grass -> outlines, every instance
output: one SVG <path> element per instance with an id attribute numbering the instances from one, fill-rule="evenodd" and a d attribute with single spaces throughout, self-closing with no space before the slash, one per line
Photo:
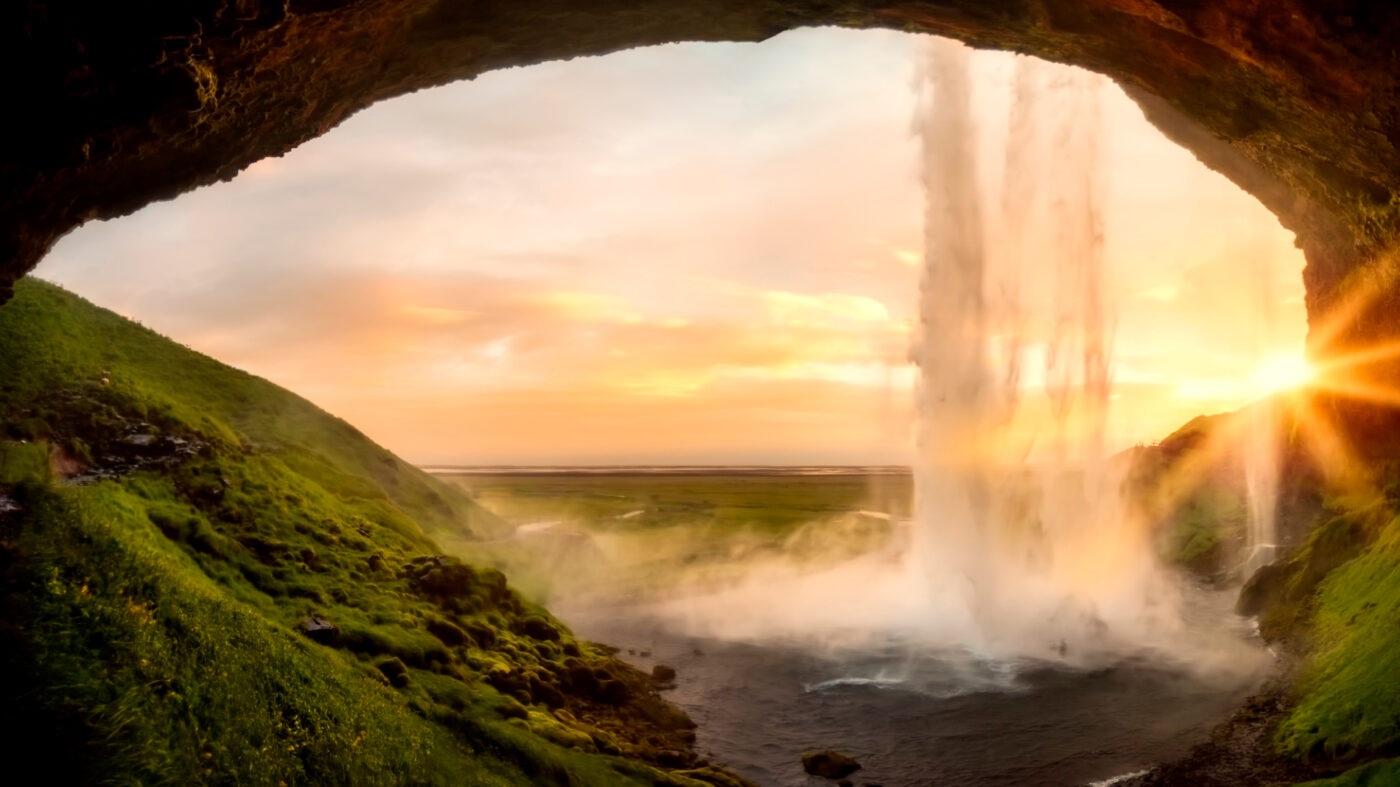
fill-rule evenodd
<path id="1" fill-rule="evenodd" d="M 1341 776 L 1309 784 L 1344 785 L 1389 784 L 1400 782 L 1400 760 L 1388 759 L 1400 750 L 1400 674 L 1396 655 L 1400 648 L 1400 532 L 1400 490 L 1392 479 L 1400 477 L 1393 465 L 1374 464 L 1381 493 L 1371 496 L 1329 494 L 1319 475 L 1308 463 L 1296 461 L 1285 463 L 1284 487 L 1298 499 L 1280 506 L 1279 516 L 1307 516 L 1306 541 L 1284 561 L 1264 568 L 1246 583 L 1238 605 L 1243 612 L 1258 615 L 1261 634 L 1268 640 L 1283 641 L 1302 658 L 1288 709 L 1278 722 L 1271 742 L 1279 755 L 1325 770 L 1344 770 Z M 1163 558 L 1206 577 L 1219 571 L 1222 551 L 1242 538 L 1244 514 L 1237 469 L 1229 466 L 1234 459 L 1226 455 L 1162 520 Z M 1191 455 L 1233 416 L 1197 419 L 1146 453 L 1142 483 L 1168 476 L 1174 462 L 1190 461 Z M 1320 510 L 1311 507 L 1313 497 L 1321 501 Z"/>
<path id="2" fill-rule="evenodd" d="M 1354 768 L 1337 777 L 1306 782 L 1306 787 L 1386 787 L 1400 783 L 1400 759 L 1385 759 Z"/>
<path id="3" fill-rule="evenodd" d="M 1342 761 L 1371 758 L 1395 750 L 1400 744 L 1400 678 L 1396 672 L 1396 654 L 1400 652 L 1400 628 L 1394 623 L 1400 616 L 1400 519 L 1390 518 L 1368 546 L 1326 573 L 1307 600 L 1310 659 L 1298 688 L 1297 704 L 1280 726 L 1277 740 L 1281 752 L 1297 758 L 1322 758 Z M 1326 527 L 1318 532 L 1312 547 L 1336 540 Z M 1305 575 L 1299 574 L 1295 581 L 1308 581 Z"/>
<path id="4" fill-rule="evenodd" d="M 654 530 L 680 526 L 755 532 L 783 539 L 813 520 L 863 509 L 884 511 L 898 517 L 909 517 L 912 505 L 912 480 L 906 475 L 862 476 L 833 475 L 793 476 L 716 473 L 712 475 L 626 474 L 496 475 L 443 476 L 445 480 L 465 490 L 477 503 L 515 524 L 556 519 L 578 523 L 598 532 Z"/>
<path id="5" fill-rule="evenodd" d="M 683 750 L 692 736 L 687 719 L 658 699 L 646 677 L 571 633 L 482 562 L 511 563 L 512 525 L 558 519 L 629 556 L 618 571 L 647 565 L 674 579 L 735 562 L 735 554 L 829 555 L 833 537 L 857 550 L 888 534 L 888 524 L 856 513 L 864 508 L 906 517 L 911 495 L 908 478 L 799 477 L 657 476 L 458 477 L 444 484 L 399 460 L 348 425 L 275 386 L 190 351 L 50 285 L 29 279 L 0 314 L 0 686 L 0 744 L 13 773 L 42 772 L 53 783 L 192 784 L 737 784 L 731 776 L 691 761 L 657 765 L 665 750 Z M 1394 655 L 1400 648 L 1400 524 L 1390 498 L 1365 511 L 1333 511 L 1314 525 L 1307 545 L 1254 589 L 1264 630 L 1307 643 L 1303 675 L 1273 743 L 1287 757 L 1356 766 L 1326 785 L 1384 784 L 1400 776 L 1400 684 Z M 1208 565 L 1239 527 L 1239 496 L 1207 483 L 1173 510 L 1163 535 L 1167 558 L 1188 567 Z M 1160 473 L 1202 424 L 1159 446 Z M 332 622 L 336 636 L 317 642 L 299 631 L 312 617 Z M 475 566 L 439 556 L 441 545 L 482 559 Z"/>
<path id="6" fill-rule="evenodd" d="M 719 581 L 749 569 L 755 560 L 830 561 L 864 552 L 891 535 L 892 522 L 858 512 L 871 511 L 907 519 L 912 509 L 912 479 L 901 474 L 791 476 L 716 471 L 712 474 L 645 474 L 599 473 L 443 475 L 443 480 L 462 489 L 478 503 L 513 525 L 554 522 L 562 532 L 585 536 L 587 549 L 556 550 L 556 542 L 546 538 L 457 543 L 453 548 L 504 569 L 524 592 L 542 601 L 586 594 L 621 597 L 662 593 L 686 583 Z"/>
<path id="7" fill-rule="evenodd" d="M 506 527 L 463 493 L 409 466 L 344 423 L 282 389 L 183 348 L 51 285 L 28 278 L 0 315 L 0 494 L 19 506 L 0 515 L 0 744 L 14 773 L 42 773 L 54 783 L 191 784 L 735 784 L 717 769 L 655 766 L 664 749 L 685 750 L 691 724 L 657 697 L 647 677 L 574 637 L 545 611 L 516 595 L 500 573 L 439 556 L 438 538 L 464 543 Z M 332 622 L 335 635 L 318 642 L 300 632 L 312 617 Z"/>
<path id="8" fill-rule="evenodd" d="M 158 427 L 198 434 L 218 448 L 245 453 L 275 453 L 282 462 L 332 495 L 412 512 L 417 524 L 430 533 L 462 530 L 489 534 L 500 525 L 480 508 L 363 436 L 356 428 L 268 382 L 191 351 L 113 313 L 100 309 L 54 286 L 35 280 L 16 288 L 16 298 L 0 312 L 0 368 L 6 370 L 0 388 L 8 436 L 15 439 L 83 440 L 76 432 L 97 430 L 119 415 L 148 420 Z"/>

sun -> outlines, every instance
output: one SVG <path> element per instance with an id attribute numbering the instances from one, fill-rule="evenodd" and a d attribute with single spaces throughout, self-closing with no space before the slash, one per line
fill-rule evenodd
<path id="1" fill-rule="evenodd" d="M 1253 385 L 1260 396 L 1305 387 L 1312 383 L 1316 376 L 1316 369 L 1300 354 L 1276 354 L 1266 358 L 1256 366 L 1252 377 Z"/>

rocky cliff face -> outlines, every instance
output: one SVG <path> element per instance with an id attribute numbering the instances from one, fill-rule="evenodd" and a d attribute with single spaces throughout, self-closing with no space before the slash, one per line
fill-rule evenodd
<path id="1" fill-rule="evenodd" d="M 1351 313 L 1335 340 L 1347 343 L 1400 333 L 1400 288 L 1389 283 L 1389 252 L 1396 238 L 1400 167 L 1400 97 L 1397 93 L 1400 8 L 1384 0 L 959 0 L 592 0 L 162 0 L 139 4 L 93 4 L 71 0 L 9 4 L 0 14 L 0 44 L 11 139 L 0 158 L 0 294 L 35 264 L 57 237 L 88 219 L 113 217 L 221 178 L 327 131 L 354 111 L 380 99 L 499 68 L 675 40 L 758 40 L 803 24 L 887 27 L 953 36 L 976 46 L 1010 49 L 1094 69 L 1117 78 L 1165 131 L 1262 200 L 1297 236 L 1307 255 L 1308 305 L 1315 327 L 1346 300 L 1351 283 L 1365 278 L 1370 298 Z M 1380 275 L 1356 276 L 1379 263 Z"/>

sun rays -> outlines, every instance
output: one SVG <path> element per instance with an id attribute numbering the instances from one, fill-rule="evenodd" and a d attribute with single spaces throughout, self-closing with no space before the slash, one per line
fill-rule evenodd
<path id="1" fill-rule="evenodd" d="M 1199 425 L 1196 437 L 1187 432 L 1176 438 L 1177 452 L 1146 488 L 1142 503 L 1145 527 L 1178 509 L 1231 457 L 1241 457 L 1262 427 L 1274 430 L 1264 442 L 1273 444 L 1272 463 L 1287 464 L 1315 480 L 1331 506 L 1348 511 L 1371 508 L 1385 501 L 1374 465 L 1374 443 L 1385 436 L 1381 423 L 1387 409 L 1400 407 L 1400 340 L 1360 341 L 1362 325 L 1375 326 L 1376 320 L 1367 318 L 1400 284 L 1395 258 L 1387 254 L 1352 275 L 1330 296 L 1328 309 L 1314 320 L 1309 341 L 1309 359 L 1296 355 L 1269 355 L 1248 373 L 1249 383 L 1260 399 L 1240 411 Z"/>
<path id="2" fill-rule="evenodd" d="M 1280 392 L 1302 388 L 1310 384 L 1316 376 L 1316 368 L 1300 355 L 1277 354 L 1267 357 L 1256 367 L 1252 380 L 1253 387 L 1262 395 L 1271 395 Z"/>

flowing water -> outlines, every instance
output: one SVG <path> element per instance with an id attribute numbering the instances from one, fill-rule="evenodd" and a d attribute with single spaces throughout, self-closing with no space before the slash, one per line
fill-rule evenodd
<path id="1" fill-rule="evenodd" d="M 1151 658 L 1128 658 L 1094 669 L 1070 669 L 1060 663 L 1026 659 L 985 659 L 963 649 L 934 649 L 892 641 L 855 648 L 814 648 L 807 642 L 739 641 L 681 634 L 674 622 L 635 608 L 563 612 L 576 633 L 621 647 L 620 657 L 645 669 L 661 663 L 678 669 L 677 688 L 664 694 L 685 709 L 699 725 L 697 746 L 703 756 L 733 769 L 763 787 L 793 787 L 821 782 L 807 779 L 799 763 L 802 752 L 831 748 L 853 755 L 864 767 L 850 778 L 856 785 L 989 787 L 1083 785 L 1139 771 L 1184 754 L 1241 703 L 1256 684 L 1258 673 L 1223 669 L 1210 676 Z M 1215 625 L 1230 597 L 1205 594 L 1193 599 L 1205 625 Z"/>
<path id="2" fill-rule="evenodd" d="M 1096 84 L 1091 75 L 1023 57 L 1017 60 L 999 200 L 987 194 L 976 166 L 980 141 L 986 139 L 973 106 L 969 48 L 934 38 L 928 45 L 920 81 L 916 126 L 922 145 L 922 173 L 926 196 L 925 265 L 920 298 L 921 331 L 913 354 L 920 371 L 916 525 L 912 559 L 944 616 L 960 616 L 966 644 L 986 653 L 1019 656 L 1131 650 L 1179 627 L 1173 586 L 1153 564 L 1147 528 L 1129 517 L 1120 495 L 1123 469 L 1106 461 L 1104 438 L 1111 386 L 1110 329 L 1103 280 L 1103 233 L 1099 189 Z M 1031 353 L 1043 362 L 1038 370 L 1026 368 Z"/>
<path id="3" fill-rule="evenodd" d="M 672 587 L 652 598 L 605 608 L 554 607 L 580 634 L 623 647 L 623 656 L 646 668 L 660 661 L 681 670 L 673 697 L 699 721 L 700 750 L 763 785 L 803 785 L 799 755 L 814 748 L 841 748 L 866 763 L 855 783 L 918 785 L 1083 784 L 1138 770 L 1184 753 L 1256 686 L 1269 660 L 1231 609 L 1232 594 L 1191 588 L 1156 564 L 1147 523 L 1134 520 L 1121 494 L 1126 467 L 1106 454 L 1105 425 L 1111 398 L 1112 314 L 1104 283 L 1095 81 L 1085 74 L 1021 58 L 1009 91 L 1001 184 L 991 189 L 977 166 L 989 135 L 978 124 L 967 49 L 952 42 L 931 40 L 917 82 L 921 173 L 926 192 L 925 267 L 920 292 L 921 329 L 911 357 L 919 368 L 915 516 L 893 524 L 888 542 L 862 554 L 813 564 L 769 556 L 744 565 L 724 582 Z M 1275 475 L 1263 461 L 1250 466 L 1252 544 L 1268 544 Z"/>

